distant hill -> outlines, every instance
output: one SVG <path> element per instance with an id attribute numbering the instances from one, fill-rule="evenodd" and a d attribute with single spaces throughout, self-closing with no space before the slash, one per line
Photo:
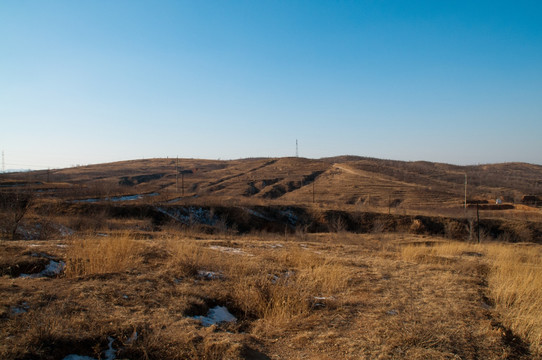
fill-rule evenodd
<path id="1" fill-rule="evenodd" d="M 168 199 L 196 197 L 202 201 L 238 201 L 264 203 L 307 203 L 316 202 L 338 206 L 413 208 L 450 207 L 459 207 L 464 203 L 465 189 L 465 174 L 467 178 L 467 196 L 470 201 L 494 203 L 498 197 L 504 202 L 519 203 L 525 195 L 542 196 L 542 166 L 523 163 L 509 163 L 462 166 L 422 161 L 410 162 L 378 159 L 355 156 L 340 156 L 320 159 L 310 159 L 293 157 L 277 158 L 254 158 L 224 161 L 218 160 L 188 159 L 149 159 L 117 162 L 46 171 L 35 171 L 23 174 L 2 174 L 3 181 L 15 180 L 18 176 L 32 183 L 39 181 L 44 189 L 58 187 L 62 188 L 66 196 L 76 196 L 108 194 L 118 195 L 147 193 L 166 194 Z"/>

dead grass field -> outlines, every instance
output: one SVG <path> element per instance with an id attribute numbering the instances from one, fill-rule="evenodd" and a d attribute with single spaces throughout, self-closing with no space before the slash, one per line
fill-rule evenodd
<path id="1" fill-rule="evenodd" d="M 1 261 L 4 276 L 0 280 L 1 298 L 0 355 L 1 359 L 61 359 L 70 354 L 103 358 L 111 340 L 117 358 L 146 359 L 384 359 L 524 359 L 541 357 L 540 276 L 540 247 L 493 243 L 479 245 L 451 242 L 447 239 L 403 234 L 323 234 L 239 236 L 224 238 L 201 234 L 197 238 L 166 234 L 151 240 L 136 239 L 133 235 L 123 233 L 106 237 L 82 237 L 63 242 L 2 242 Z M 37 273 L 45 258 L 65 261 L 66 267 L 59 276 L 22 279 L 17 272 L 4 270 L 35 261 Z M 205 327 L 193 316 L 203 316 L 216 305 L 225 306 L 238 320 Z"/>
<path id="2" fill-rule="evenodd" d="M 542 359 L 541 266 L 542 212 L 536 199 L 541 196 L 542 166 L 516 163 L 472 166 L 457 166 L 424 162 L 403 162 L 356 157 L 338 157 L 316 160 L 297 158 L 266 158 L 223 161 L 191 159 L 172 159 L 151 159 L 20 174 L 1 174 L 0 188 L 0 359 L 65 359 L 69 354 L 99 359 Z M 463 209 L 465 172 L 469 176 L 468 201 L 488 205 L 476 215 L 476 208 Z M 494 206 L 497 197 L 505 202 L 507 207 Z M 535 203 L 521 202 L 525 195 Z"/>

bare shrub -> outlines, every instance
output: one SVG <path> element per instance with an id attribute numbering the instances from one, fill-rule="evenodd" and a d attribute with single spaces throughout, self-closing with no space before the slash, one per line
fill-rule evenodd
<path id="1" fill-rule="evenodd" d="M 17 236 L 17 230 L 23 218 L 27 213 L 31 206 L 34 199 L 33 194 L 29 192 L 15 191 L 13 192 L 0 192 L 0 233 L 3 237 L 7 237 L 15 240 Z"/>
<path id="2" fill-rule="evenodd" d="M 445 233 L 446 237 L 453 239 L 455 239 L 464 238 L 466 234 L 466 230 L 464 225 L 461 223 L 457 221 L 453 220 L 449 220 L 445 222 Z"/>
<path id="3" fill-rule="evenodd" d="M 342 233 L 346 232 L 347 226 L 347 225 L 346 221 L 342 218 L 343 217 L 339 215 L 335 217 L 329 222 L 330 230 L 337 233 Z"/>

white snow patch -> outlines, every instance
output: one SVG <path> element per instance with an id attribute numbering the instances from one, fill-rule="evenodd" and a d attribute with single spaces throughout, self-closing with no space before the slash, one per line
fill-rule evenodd
<path id="1" fill-rule="evenodd" d="M 238 319 L 229 312 L 227 308 L 222 306 L 217 306 L 209 310 L 207 316 L 196 316 L 192 318 L 196 319 L 201 321 L 202 325 L 206 327 L 223 322 L 234 322 Z"/>
<path id="2" fill-rule="evenodd" d="M 43 253 L 32 253 L 31 256 L 34 257 L 43 257 L 51 260 L 52 258 L 53 260 L 53 257 L 47 254 Z"/>
<path id="3" fill-rule="evenodd" d="M 223 275 L 219 273 L 211 271 L 199 270 L 198 271 L 198 276 L 209 280 L 213 280 L 222 279 L 223 277 Z"/>
<path id="4" fill-rule="evenodd" d="M 99 201 L 101 199 L 94 198 L 90 198 L 88 199 L 82 199 L 74 200 L 70 201 L 73 203 L 94 203 Z"/>
<path id="5" fill-rule="evenodd" d="M 73 203 L 93 203 L 101 201 L 110 201 L 114 202 L 129 201 L 133 201 L 142 199 L 145 197 L 151 197 L 159 195 L 159 193 L 154 192 L 156 193 L 144 194 L 127 195 L 121 196 L 117 196 L 101 198 L 96 198 L 80 199 L 70 201 Z"/>
<path id="6" fill-rule="evenodd" d="M 17 315 L 25 313 L 28 311 L 29 307 L 26 302 L 22 302 L 24 303 L 20 306 L 18 307 L 13 306 L 10 308 L 12 316 L 13 315 Z"/>
<path id="7" fill-rule="evenodd" d="M 245 208 L 245 209 L 248 213 L 252 215 L 263 219 L 268 221 L 272 221 L 274 220 L 266 216 L 261 213 L 254 210 L 253 209 Z"/>
<path id="8" fill-rule="evenodd" d="M 123 196 L 111 197 L 109 200 L 113 202 L 128 201 L 133 201 L 138 200 L 143 198 L 143 196 L 141 195 L 127 195 Z M 106 200 L 108 200 L 107 197 Z"/>
<path id="9" fill-rule="evenodd" d="M 54 276 L 59 274 L 63 271 L 66 266 L 66 264 L 62 261 L 56 262 L 58 261 L 51 260 L 47 267 L 40 274 L 44 276 Z"/>
<path id="10" fill-rule="evenodd" d="M 280 211 L 280 214 L 285 217 L 286 217 L 290 225 L 295 226 L 297 223 L 298 219 L 297 215 L 295 215 L 291 209 L 286 210 Z"/>
<path id="11" fill-rule="evenodd" d="M 104 350 L 104 356 L 105 354 L 104 360 L 115 360 L 116 358 L 116 350 L 112 347 L 114 340 L 112 337 L 108 337 L 109 342 L 108 344 L 108 348 L 105 352 Z M 63 358 L 63 360 L 98 360 L 92 357 L 73 354 L 70 354 Z"/>
<path id="12" fill-rule="evenodd" d="M 21 273 L 20 278 L 32 278 L 51 277 L 59 274 L 64 270 L 66 266 L 65 262 L 61 261 L 57 261 L 51 260 L 47 266 L 44 270 L 39 273 L 31 274 L 22 274 Z"/>
<path id="13" fill-rule="evenodd" d="M 74 354 L 70 354 L 63 358 L 63 360 L 97 360 L 97 359 L 87 356 L 76 355 Z"/>
<path id="14" fill-rule="evenodd" d="M 127 344 L 131 344 L 137 340 L 138 336 L 138 334 L 136 330 L 134 330 L 134 331 L 130 337 L 126 342 Z"/>
<path id="15" fill-rule="evenodd" d="M 221 246 L 210 246 L 211 249 L 219 251 L 226 253 L 241 255 L 248 256 L 254 256 L 240 249 L 236 248 L 227 247 Z"/>
<path id="16" fill-rule="evenodd" d="M 114 340 L 112 337 L 108 337 L 109 342 L 108 344 L 108 348 L 105 352 L 105 360 L 115 360 L 116 356 L 116 350 L 112 347 Z"/>
<path id="17" fill-rule="evenodd" d="M 156 210 L 184 224 L 188 225 L 197 224 L 201 224 L 213 226 L 220 220 L 217 216 L 212 214 L 210 210 L 202 208 L 191 207 L 185 208 L 171 208 L 156 207 Z"/>
<path id="18" fill-rule="evenodd" d="M 60 234 L 60 235 L 64 237 L 73 235 L 75 233 L 74 230 L 71 229 L 63 225 L 59 224 L 56 226 Z"/>

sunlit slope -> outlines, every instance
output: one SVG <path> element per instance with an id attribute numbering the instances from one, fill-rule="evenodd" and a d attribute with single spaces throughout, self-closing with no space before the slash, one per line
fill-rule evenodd
<path id="1" fill-rule="evenodd" d="M 467 178 L 467 198 L 491 201 L 501 197 L 505 201 L 518 202 L 525 194 L 542 194 L 542 166 L 520 163 L 463 166 L 426 162 L 408 162 L 347 156 L 316 160 L 292 157 L 286 158 L 260 158 L 231 160 L 177 159 L 176 158 L 135 160 L 29 173 L 24 175 L 25 179 L 53 184 L 66 184 L 87 189 L 102 187 L 112 192 L 129 194 L 155 192 L 175 196 L 196 197 L 218 200 L 239 198 L 261 202 L 277 202 L 303 203 L 315 201 L 336 204 L 383 206 L 391 205 L 408 207 L 425 206 L 458 206 L 464 201 L 466 176 Z"/>

